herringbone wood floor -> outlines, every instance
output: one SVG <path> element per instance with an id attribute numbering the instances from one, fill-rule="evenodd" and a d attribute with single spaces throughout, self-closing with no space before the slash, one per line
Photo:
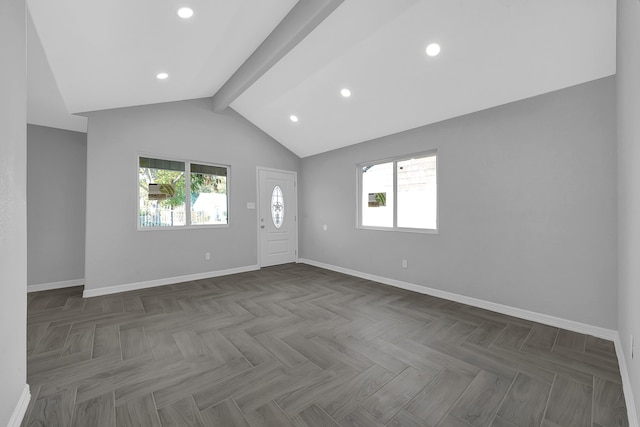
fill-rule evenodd
<path id="1" fill-rule="evenodd" d="M 612 342 L 398 289 L 304 265 L 285 265 L 247 273 L 83 300 L 81 287 L 34 293 L 28 299 L 28 380 L 33 395 L 23 425 L 52 426 L 359 426 L 579 426 L 600 427 L 628 425 L 620 377 Z"/>

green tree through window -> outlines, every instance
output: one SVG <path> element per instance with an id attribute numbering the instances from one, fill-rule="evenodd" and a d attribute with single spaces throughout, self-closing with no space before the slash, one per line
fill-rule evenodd
<path id="1" fill-rule="evenodd" d="M 139 188 L 139 227 L 144 228 L 172 227 L 190 225 L 223 225 L 228 223 L 227 210 L 227 183 L 228 167 L 144 157 L 139 157 L 139 164 L 138 180 Z M 150 193 L 150 188 L 157 188 L 149 184 L 162 184 L 158 187 L 162 194 Z M 173 191 L 166 191 L 166 185 L 170 185 Z M 187 200 L 191 209 L 187 210 Z M 189 188 L 187 192 L 187 181 L 189 181 Z M 185 174 L 188 169 L 190 174 Z"/>

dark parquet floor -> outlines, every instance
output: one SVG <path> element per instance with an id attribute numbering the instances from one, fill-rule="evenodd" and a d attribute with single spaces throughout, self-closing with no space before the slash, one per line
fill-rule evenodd
<path id="1" fill-rule="evenodd" d="M 83 300 L 81 287 L 28 294 L 28 380 L 33 394 L 23 426 L 280 426 L 407 426 L 486 426 L 603 427 L 628 425 L 618 365 L 612 342 L 312 267 L 292 264 L 252 272 Z"/>

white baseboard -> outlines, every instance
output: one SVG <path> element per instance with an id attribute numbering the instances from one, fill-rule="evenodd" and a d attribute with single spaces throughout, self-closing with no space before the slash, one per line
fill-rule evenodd
<path id="1" fill-rule="evenodd" d="M 622 382 L 629 423 L 629 427 L 639 427 L 636 408 L 627 365 L 624 351 L 619 334 L 617 332 L 614 341 Z"/>
<path id="2" fill-rule="evenodd" d="M 28 407 L 29 402 L 31 398 L 30 389 L 28 384 L 26 384 L 22 392 L 18 402 L 6 427 L 19 427 L 23 420 L 25 414 Z"/>
<path id="3" fill-rule="evenodd" d="M 136 290 L 184 282 L 223 276 L 240 273 L 259 270 L 259 265 L 246 266 L 222 270 L 166 278 L 140 282 L 111 286 L 94 289 L 85 289 L 83 293 L 83 298 L 93 297 Z"/>
<path id="4" fill-rule="evenodd" d="M 476 307 L 548 325 L 613 341 L 618 337 L 617 331 L 543 314 L 488 301 L 466 296 L 411 283 L 388 278 L 306 259 L 300 258 L 298 262 L 357 277 L 408 290 L 449 300 Z"/>
<path id="5" fill-rule="evenodd" d="M 85 282 L 84 278 L 80 279 L 55 282 L 36 284 L 27 285 L 27 293 L 33 292 L 72 287 L 79 286 L 84 286 Z"/>

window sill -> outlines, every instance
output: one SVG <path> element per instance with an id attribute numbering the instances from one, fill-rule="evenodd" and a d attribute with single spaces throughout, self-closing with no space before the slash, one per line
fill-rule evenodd
<path id="1" fill-rule="evenodd" d="M 152 231 L 170 231 L 189 230 L 216 229 L 229 228 L 229 224 L 202 224 L 204 225 L 177 226 L 155 227 L 142 227 L 138 226 L 136 231 L 143 231 L 141 232 Z"/>
<path id="2" fill-rule="evenodd" d="M 376 231 L 395 232 L 407 233 L 426 234 L 439 234 L 439 229 L 426 229 L 404 228 L 381 227 L 361 226 L 356 226 L 356 230 L 367 230 Z"/>

